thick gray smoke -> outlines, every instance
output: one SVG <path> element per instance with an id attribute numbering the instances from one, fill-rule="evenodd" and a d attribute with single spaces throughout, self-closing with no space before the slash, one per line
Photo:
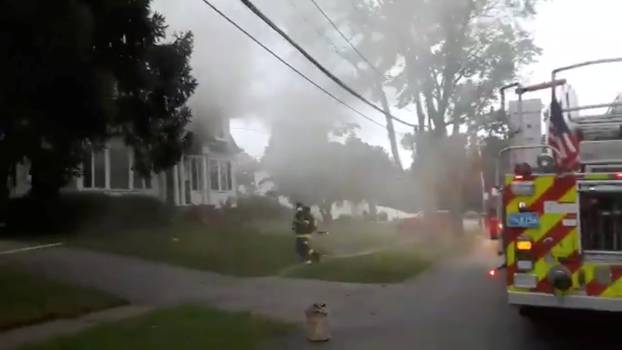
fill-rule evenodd
<path id="1" fill-rule="evenodd" d="M 155 0 L 152 8 L 165 15 L 170 31 L 192 30 L 195 36 L 195 48 L 192 60 L 193 73 L 200 83 L 191 103 L 195 119 L 199 124 L 215 116 L 223 116 L 230 119 L 241 118 L 257 118 L 272 126 L 276 120 L 295 119 L 302 125 L 318 124 L 329 128 L 336 120 L 352 118 L 345 109 L 303 80 L 230 25 L 199 0 L 195 1 L 174 2 L 169 0 Z M 348 98 L 346 94 L 313 68 L 265 25 L 237 1 L 214 1 L 215 4 L 258 38 L 312 78 L 344 98 Z M 296 14 L 296 1 L 256 1 L 257 5 L 284 28 L 292 27 L 296 24 L 309 29 L 289 30 L 295 38 L 318 42 L 312 22 L 300 23 L 314 18 Z M 320 59 L 327 58 L 317 51 Z"/>

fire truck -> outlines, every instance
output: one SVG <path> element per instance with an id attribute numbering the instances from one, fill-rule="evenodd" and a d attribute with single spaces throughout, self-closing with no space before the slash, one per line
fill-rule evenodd
<path id="1" fill-rule="evenodd" d="M 580 106 L 562 105 L 563 118 L 572 131 L 580 135 L 578 150 L 580 171 L 563 171 L 556 165 L 555 158 L 560 150 L 549 146 L 547 142 L 529 145 L 513 145 L 500 151 L 496 172 L 497 189 L 500 194 L 497 216 L 503 221 L 501 243 L 505 261 L 508 302 L 519 307 L 524 315 L 535 308 L 544 307 L 614 311 L 622 311 L 622 101 L 619 97 L 612 103 Z M 622 62 L 622 58 L 586 62 L 553 70 L 551 82 L 525 87 L 515 85 L 520 103 L 523 93 L 550 88 L 553 98 L 560 100 L 559 89 L 568 84 L 565 79 L 558 79 L 560 73 L 584 67 Z M 537 159 L 530 163 L 511 164 L 504 176 L 501 169 L 511 153 L 529 149 L 539 150 Z"/>

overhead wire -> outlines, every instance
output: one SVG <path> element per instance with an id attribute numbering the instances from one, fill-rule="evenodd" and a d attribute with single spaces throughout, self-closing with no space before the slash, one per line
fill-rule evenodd
<path id="1" fill-rule="evenodd" d="M 311 29 L 317 33 L 318 37 L 325 41 L 332 49 L 335 53 L 345 59 L 342 61 L 348 61 L 344 56 L 343 50 L 346 48 L 340 47 L 328 36 L 320 29 L 315 26 L 308 17 L 301 13 L 299 16 L 309 27 Z M 296 0 L 287 0 L 287 1 L 291 8 L 295 11 L 302 12 L 296 4 Z M 393 131 L 398 135 L 403 136 L 407 135 L 407 133 L 397 131 Z"/>
<path id="2" fill-rule="evenodd" d="M 279 61 L 312 85 L 334 100 L 359 116 L 380 127 L 385 128 L 385 125 L 368 116 L 362 112 L 346 103 L 346 102 L 317 83 L 284 59 L 249 32 L 228 16 L 217 7 L 207 0 L 200 0 L 229 23 L 274 57 Z"/>
<path id="3" fill-rule="evenodd" d="M 394 116 L 372 102 L 357 92 L 336 76 L 320 63 L 270 19 L 249 0 L 239 0 L 250 10 L 273 30 L 289 43 L 311 63 L 334 82 L 352 95 L 375 110 L 391 118 L 392 119 L 410 127 L 416 127 L 416 125 L 405 121 L 399 118 Z"/>
<path id="4" fill-rule="evenodd" d="M 356 46 L 352 43 L 352 39 L 347 37 L 334 21 L 328 14 L 319 4 L 316 0 L 310 0 L 311 2 L 324 18 L 356 54 L 359 58 L 369 66 L 377 75 L 384 79 L 388 78 L 392 78 L 391 76 L 381 72 Z M 411 109 L 406 106 L 402 108 L 412 113 L 414 113 Z M 352 3 L 353 6 L 356 10 L 356 4 Z"/>
<path id="5" fill-rule="evenodd" d="M 307 16 L 300 14 L 300 16 L 305 23 L 313 30 L 316 32 L 318 37 L 326 42 L 331 48 L 335 53 L 341 56 L 342 54 L 342 49 L 338 47 L 336 43 L 332 40 L 320 29 L 313 25 Z M 295 3 L 296 0 L 287 0 L 287 2 L 290 6 L 294 12 L 299 12 L 299 9 Z M 340 66 L 339 63 L 332 68 L 336 68 Z"/>
<path id="6" fill-rule="evenodd" d="M 380 76 L 384 78 L 387 76 L 379 70 L 367 57 L 360 52 L 360 51 L 351 41 L 339 28 L 335 22 L 332 19 L 315 0 L 310 0 L 315 7 L 321 14 L 325 19 L 335 30 L 340 36 L 359 57 L 375 72 Z"/>

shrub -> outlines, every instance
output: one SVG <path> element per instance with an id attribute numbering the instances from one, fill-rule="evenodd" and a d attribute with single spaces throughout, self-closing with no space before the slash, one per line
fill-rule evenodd
<path id="1" fill-rule="evenodd" d="M 83 228 L 90 230 L 113 230 L 131 228 L 150 228 L 160 226 L 169 222 L 172 216 L 173 211 L 163 203 L 156 198 L 140 195 L 112 196 L 99 193 L 72 193 L 68 194 L 62 194 L 57 198 L 49 200 L 44 200 L 29 196 L 12 199 L 9 205 L 8 232 L 29 233 L 72 233 Z"/>
<path id="2" fill-rule="evenodd" d="M 292 209 L 289 208 L 282 205 L 274 198 L 262 196 L 244 196 L 238 198 L 236 207 L 224 209 L 226 216 L 231 216 L 235 219 L 252 220 L 271 220 L 275 219 L 280 220 L 286 220 L 291 218 L 292 213 Z"/>
<path id="3" fill-rule="evenodd" d="M 344 223 L 349 223 L 353 221 L 353 219 L 352 215 L 346 214 L 341 214 L 335 221 L 335 222 Z"/>

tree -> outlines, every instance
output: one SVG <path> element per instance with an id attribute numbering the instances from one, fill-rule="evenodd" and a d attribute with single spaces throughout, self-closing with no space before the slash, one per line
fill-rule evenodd
<path id="1" fill-rule="evenodd" d="M 391 68 L 392 62 L 383 62 L 378 60 L 382 58 L 375 54 L 370 61 L 366 56 L 359 54 L 358 49 L 350 47 L 351 41 L 346 38 L 341 37 L 342 34 L 352 32 L 356 33 L 358 29 L 366 30 L 366 28 L 353 28 L 352 23 L 341 19 L 347 17 L 352 9 L 348 5 L 344 6 L 345 2 L 336 2 L 332 4 L 330 9 L 339 15 L 340 19 L 337 24 L 327 13 L 328 23 L 324 17 L 320 23 L 314 23 L 310 18 L 319 18 L 318 8 L 312 6 L 306 7 L 296 6 L 291 2 L 292 8 L 291 23 L 288 27 L 293 31 L 293 36 L 302 38 L 306 42 L 312 39 L 313 47 L 326 52 L 326 44 L 328 44 L 341 60 L 337 63 L 347 62 L 349 69 L 345 69 L 340 64 L 336 64 L 334 68 L 340 76 L 348 76 L 350 81 L 355 86 L 357 91 L 370 94 L 372 100 L 379 102 L 385 116 L 386 129 L 392 156 L 397 168 L 403 169 L 398 149 L 398 142 L 395 131 L 394 122 L 391 116 L 391 106 L 385 90 L 387 80 L 382 72 Z M 301 19 L 305 22 L 305 26 L 300 26 Z M 335 24 L 337 30 L 331 26 Z M 344 39 L 350 42 L 346 43 Z"/>
<path id="2" fill-rule="evenodd" d="M 235 182 L 238 186 L 242 186 L 244 194 L 252 195 L 256 194 L 258 189 L 258 184 L 256 181 L 256 174 L 261 168 L 259 162 L 248 154 L 243 151 L 237 158 L 236 162 L 235 173 Z"/>
<path id="3" fill-rule="evenodd" d="M 370 214 L 375 215 L 375 205 L 378 203 L 389 205 L 391 201 L 390 190 L 395 184 L 394 180 L 401 171 L 391 160 L 388 155 L 382 147 L 369 145 L 353 135 L 350 135 L 342 146 L 343 150 L 342 166 L 344 170 L 343 175 L 348 177 L 343 182 L 342 188 L 343 198 L 350 201 L 357 203 L 365 201 L 369 203 L 370 207 Z"/>
<path id="4" fill-rule="evenodd" d="M 468 120 L 484 114 L 494 100 L 497 88 L 515 79 L 517 71 L 522 65 L 532 63 L 541 50 L 534 45 L 531 35 L 522 26 L 523 21 L 535 15 L 534 0 L 460 0 L 422 1 L 409 2 L 387 1 L 376 10 L 387 20 L 406 15 L 412 21 L 396 21 L 394 26 L 397 31 L 399 44 L 394 55 L 403 59 L 404 67 L 393 83 L 399 91 L 401 103 L 413 103 L 417 105 L 417 111 L 422 113 L 423 120 L 429 120 L 435 135 L 443 137 L 447 134 L 447 126 L 451 125 L 454 133 L 459 133 L 461 125 L 466 124 Z"/>
<path id="5" fill-rule="evenodd" d="M 42 188 L 53 187 L 71 173 L 69 165 L 80 159 L 83 141 L 90 139 L 97 140 L 105 134 L 108 115 L 105 106 L 111 101 L 97 71 L 93 69 L 91 37 L 93 32 L 92 17 L 87 5 L 81 2 L 65 0 L 52 3 L 32 0 L 5 2 L 0 19 L 5 29 L 0 34 L 0 40 L 7 45 L 0 58 L 0 73 L 3 78 L 0 94 L 0 108 L 3 114 L 0 126 L 5 135 L 2 143 L 0 165 L 1 201 L 6 208 L 8 169 L 27 156 L 33 163 L 33 184 L 43 192 L 48 192 Z"/>
<path id="6" fill-rule="evenodd" d="M 336 129 L 335 134 L 346 139 L 341 142 L 329 141 L 327 132 L 320 129 L 296 133 L 292 131 L 300 127 L 293 121 L 288 123 L 290 127 L 287 132 L 278 129 L 273 132 L 270 144 L 262 161 L 263 166 L 270 175 L 270 180 L 275 184 L 277 193 L 288 198 L 292 202 L 301 201 L 309 205 L 317 205 L 325 222 L 330 222 L 332 218 L 331 211 L 333 203 L 346 200 L 356 203 L 365 201 L 369 203 L 373 213 L 376 203 L 388 205 L 395 204 L 395 193 L 399 191 L 397 187 L 404 183 L 397 180 L 402 171 L 397 168 L 382 147 L 368 145 L 354 135 L 354 129 L 351 125 Z M 295 136 L 295 142 L 291 141 L 292 134 Z M 402 192 L 408 190 L 401 187 Z"/>
<path id="7" fill-rule="evenodd" d="M 449 128 L 456 137 L 467 128 L 472 133 L 478 133 L 472 127 L 489 128 L 482 122 L 495 97 L 495 89 L 515 79 L 517 71 L 521 66 L 531 63 L 540 52 L 533 42 L 531 35 L 524 28 L 524 22 L 534 16 L 536 0 L 442 0 L 434 1 L 418 0 L 408 1 L 386 0 L 382 1 L 368 0 L 360 4 L 356 15 L 360 22 L 372 23 L 367 36 L 360 40 L 361 51 L 370 52 L 381 52 L 385 62 L 389 61 L 393 71 L 399 71 L 389 83 L 398 90 L 399 106 L 414 104 L 419 126 L 418 131 L 402 143 L 415 145 L 419 174 L 428 173 L 424 177 L 434 182 L 441 179 L 441 183 L 452 183 L 463 187 L 460 164 L 464 164 L 466 142 L 459 137 L 452 140 L 447 139 Z M 425 184 L 422 190 L 431 189 L 436 193 L 425 194 L 429 198 L 435 198 L 435 205 L 447 200 L 457 222 L 462 198 L 450 197 L 436 186 Z M 452 162 L 447 162 L 457 152 L 464 155 Z M 463 193 L 457 189 L 451 193 Z"/>
<path id="8" fill-rule="evenodd" d="M 197 85 L 196 79 L 191 74 L 190 61 L 193 45 L 193 33 L 187 32 L 176 35 L 172 42 L 158 44 L 151 47 L 146 57 L 145 74 L 148 78 L 147 83 L 140 89 L 129 95 L 129 101 L 119 102 L 127 105 L 119 121 L 123 128 L 122 134 L 126 137 L 127 143 L 133 146 L 139 168 L 143 173 L 158 172 L 171 167 L 178 162 L 184 149 L 190 142 L 190 134 L 186 132 L 186 126 L 190 122 L 192 115 L 191 111 L 187 104 Z M 133 106 L 139 106 L 136 110 Z"/>
<path id="9" fill-rule="evenodd" d="M 0 210 L 6 213 L 8 169 L 25 158 L 31 162 L 33 195 L 48 197 L 56 195 L 59 189 L 76 171 L 86 152 L 99 147 L 112 135 L 122 136 L 135 147 L 141 170 L 153 169 L 158 170 L 170 165 L 179 157 L 185 134 L 183 130 L 191 115 L 185 104 L 197 84 L 191 76 L 188 60 L 192 50 L 192 37 L 190 33 L 180 34 L 170 43 L 164 42 L 165 32 L 164 17 L 150 11 L 150 0 L 129 1 L 61 0 L 52 2 L 39 0 L 7 1 L 0 16 L 0 23 L 4 24 L 0 37 L 6 48 L 0 56 L 0 72 L 3 82 L 0 92 L 0 108 L 3 114 L 0 127 L 4 136 L 0 141 Z"/>
<path id="10" fill-rule="evenodd" d="M 278 194 L 287 197 L 292 203 L 300 201 L 308 205 L 317 205 L 325 222 L 330 222 L 332 218 L 331 212 L 332 204 L 343 199 L 342 192 L 342 186 L 345 172 L 342 171 L 342 150 L 338 142 L 329 142 L 326 129 L 322 126 L 314 125 L 304 125 L 292 119 L 292 121 L 283 121 L 273 126 L 272 135 L 264 156 L 262 160 L 262 165 L 266 170 L 275 186 Z"/>

